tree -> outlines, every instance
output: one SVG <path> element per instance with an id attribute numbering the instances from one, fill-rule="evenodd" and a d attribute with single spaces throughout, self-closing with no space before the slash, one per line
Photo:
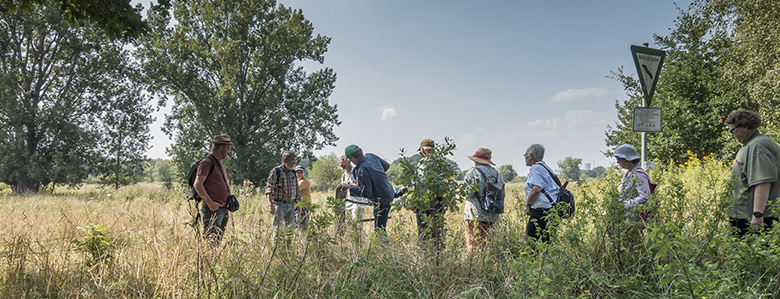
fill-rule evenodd
<path id="1" fill-rule="evenodd" d="M 601 177 L 605 176 L 606 172 L 606 168 L 602 166 L 598 166 L 594 168 L 586 171 L 585 170 L 585 174 L 587 177 L 594 178 Z"/>
<path id="2" fill-rule="evenodd" d="M 235 174 L 229 176 L 237 183 L 247 179 L 256 182 L 264 180 L 270 169 L 279 163 L 279 156 L 284 149 L 298 152 L 301 158 L 313 157 L 312 151 L 334 143 L 337 138 L 332 130 L 340 123 L 337 118 L 337 107 L 327 102 L 334 87 L 336 76 L 332 69 L 325 68 L 308 74 L 298 63 L 305 61 L 323 62 L 330 38 L 313 34 L 313 25 L 304 18 L 302 11 L 288 9 L 272 0 L 238 1 L 195 0 L 191 1 L 172 1 L 174 23 L 166 12 L 151 11 L 148 18 L 153 31 L 139 40 L 137 55 L 143 62 L 149 88 L 173 99 L 174 105 L 165 127 L 166 133 L 175 140 L 169 151 L 179 172 L 185 172 L 190 163 L 208 150 L 207 140 L 218 134 L 229 134 L 235 145 L 232 151 L 232 159 L 226 159 L 227 169 Z"/>
<path id="3" fill-rule="evenodd" d="M 561 181 L 578 181 L 581 176 L 580 164 L 582 163 L 582 159 L 580 158 L 566 157 L 562 160 L 557 163 L 561 170 L 560 177 Z"/>
<path id="4" fill-rule="evenodd" d="M 103 30 L 110 38 L 135 38 L 145 33 L 148 28 L 146 22 L 142 20 L 140 13 L 143 8 L 139 5 L 132 7 L 129 0 L 96 1 L 84 0 L 0 0 L 0 13 L 11 12 L 11 13 L 22 12 L 26 13 L 45 5 L 56 6 L 60 8 L 60 13 L 72 26 L 78 26 L 81 22 L 86 21 Z M 167 9 L 167 0 L 160 0 L 158 5 L 151 8 L 162 10 Z"/>
<path id="5" fill-rule="evenodd" d="M 402 185 L 408 188 L 408 192 L 402 196 L 403 208 L 411 210 L 426 210 L 432 208 L 435 199 L 439 198 L 439 204 L 444 212 L 440 213 L 434 213 L 432 219 L 423 219 L 427 224 L 428 230 L 434 230 L 426 232 L 435 236 L 439 235 L 437 230 L 443 227 L 446 211 L 454 212 L 458 210 L 458 206 L 469 193 L 476 190 L 471 182 L 455 182 L 454 179 L 460 171 L 457 167 L 452 166 L 453 162 L 448 158 L 457 147 L 449 138 L 445 138 L 445 142 L 426 152 L 424 159 L 420 159 L 418 163 L 413 163 L 413 159 L 405 158 L 403 148 L 401 154 L 402 158 L 398 159 L 401 170 L 400 181 Z M 441 239 L 435 238 L 436 245 L 440 245 Z"/>
<path id="6" fill-rule="evenodd" d="M 511 182 L 517 175 L 517 173 L 510 164 L 505 164 L 507 165 L 501 165 L 498 169 L 498 170 L 501 175 L 504 182 Z"/>
<path id="7" fill-rule="evenodd" d="M 319 157 L 316 162 L 313 163 L 310 171 L 309 172 L 309 176 L 312 182 L 312 187 L 318 190 L 326 190 L 333 188 L 341 182 L 341 177 L 343 170 L 339 167 L 338 158 L 335 154 L 331 153 L 331 154 Z"/>
<path id="8" fill-rule="evenodd" d="M 155 164 L 154 172 L 156 177 L 158 181 L 162 182 L 165 187 L 169 189 L 172 188 L 173 184 L 176 180 L 173 174 L 173 169 L 169 160 L 158 160 Z"/>
<path id="9" fill-rule="evenodd" d="M 148 144 L 151 138 L 150 131 L 152 107 L 148 105 L 150 99 L 142 95 L 141 87 L 134 82 L 128 79 L 118 82 L 109 82 L 104 90 L 104 94 L 115 99 L 110 107 L 101 112 L 102 128 L 102 138 L 99 142 L 98 147 L 101 157 L 98 167 L 102 171 L 98 181 L 104 185 L 113 185 L 116 190 L 122 186 L 134 183 L 143 177 L 143 165 L 146 159 L 145 154 L 148 148 Z M 118 72 L 133 74 L 135 70 L 126 66 L 112 67 Z"/>
<path id="10" fill-rule="evenodd" d="M 105 141 L 109 130 L 124 130 L 105 116 L 109 114 L 118 116 L 124 113 L 145 113 L 136 111 L 145 105 L 144 98 L 135 93 L 137 89 L 117 88 L 116 82 L 127 82 L 129 70 L 134 67 L 127 62 L 121 43 L 107 39 L 103 33 L 89 26 L 73 27 L 64 22 L 58 6 L 34 6 L 34 10 L 2 13 L 0 20 L 0 128 L 0 180 L 12 186 L 16 192 L 36 191 L 59 184 L 80 184 L 101 160 L 100 144 Z M 144 133 L 142 128 L 129 134 Z M 143 138 L 137 142 L 145 147 Z"/>
<path id="11" fill-rule="evenodd" d="M 648 140 L 648 159 L 656 158 L 676 164 L 685 162 L 691 153 L 701 157 L 714 153 L 722 159 L 731 159 L 739 146 L 727 132 L 722 122 L 730 112 L 740 107 L 757 111 L 765 122 L 764 130 L 773 135 L 777 135 L 780 100 L 780 74 L 776 71 L 780 65 L 780 30 L 776 21 L 779 14 L 774 1 L 756 0 L 739 1 L 731 0 L 703 0 L 694 2 L 688 10 L 681 10 L 671 34 L 664 36 L 655 36 L 656 43 L 667 52 L 666 62 L 661 72 L 652 105 L 664 109 L 663 132 L 651 134 Z M 639 145 L 639 134 L 631 132 L 631 111 L 641 103 L 637 80 L 632 76 L 623 74 L 622 69 L 614 77 L 623 83 L 629 97 L 626 101 L 616 103 L 619 120 L 615 127 L 610 127 L 607 133 L 607 144 L 615 147 L 625 143 Z"/>

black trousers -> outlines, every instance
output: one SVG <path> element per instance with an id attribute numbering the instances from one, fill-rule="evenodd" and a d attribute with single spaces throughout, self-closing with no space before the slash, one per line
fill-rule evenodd
<path id="1" fill-rule="evenodd" d="M 433 241 L 438 246 L 443 245 L 443 237 L 444 223 L 442 218 L 444 215 L 444 208 L 437 199 L 432 206 L 434 207 L 423 210 L 416 210 L 415 212 L 418 229 L 418 238 L 420 242 Z"/>
<path id="2" fill-rule="evenodd" d="M 750 223 L 752 219 L 729 218 L 729 222 L 733 227 L 737 228 L 737 236 L 741 238 L 745 235 L 752 230 Z M 773 225 L 778 219 L 775 217 L 764 217 L 764 229 L 771 229 Z"/>
<path id="3" fill-rule="evenodd" d="M 540 242 L 550 243 L 550 235 L 549 233 L 550 229 L 547 217 L 546 217 L 551 210 L 552 209 L 548 209 L 537 208 L 530 210 L 530 217 L 527 224 L 526 229 L 526 235 L 532 238 L 536 241 L 542 241 Z"/>

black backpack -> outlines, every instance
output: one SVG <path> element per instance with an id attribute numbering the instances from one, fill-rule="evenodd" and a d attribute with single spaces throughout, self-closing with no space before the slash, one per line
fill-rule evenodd
<path id="1" fill-rule="evenodd" d="M 498 178 L 495 179 L 495 183 L 488 180 L 483 171 L 476 167 L 474 168 L 482 175 L 485 191 L 484 195 L 476 192 L 477 199 L 480 205 L 480 208 L 485 211 L 491 213 L 503 213 L 504 209 L 505 194 L 504 189 L 504 183 L 498 183 Z"/>
<path id="2" fill-rule="evenodd" d="M 187 197 L 188 200 L 193 200 L 198 204 L 202 199 L 198 194 L 194 187 L 194 182 L 197 175 L 197 170 L 199 165 L 204 159 L 208 158 L 211 162 L 211 167 L 208 174 L 209 176 L 213 172 L 216 162 L 214 158 L 209 154 L 200 159 L 193 162 L 190 167 L 185 179 L 187 182 L 190 189 L 189 193 Z"/>
<path id="3" fill-rule="evenodd" d="M 575 200 L 572 192 L 565 188 L 568 182 L 563 186 L 560 181 L 556 175 L 547 167 L 541 163 L 541 165 L 545 168 L 556 183 L 559 187 L 557 201 L 553 202 L 552 204 L 553 208 L 558 210 L 560 217 L 564 219 L 569 218 L 574 214 L 575 210 Z M 548 193 L 543 189 L 541 190 L 552 203 L 552 200 L 552 199 Z M 562 207 L 557 207 L 558 203 L 562 203 Z"/>

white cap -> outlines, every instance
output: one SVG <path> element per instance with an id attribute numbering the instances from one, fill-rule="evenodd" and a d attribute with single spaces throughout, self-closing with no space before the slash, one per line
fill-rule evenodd
<path id="1" fill-rule="evenodd" d="M 620 158 L 624 159 L 628 161 L 632 161 L 640 158 L 638 154 L 636 149 L 631 145 L 627 144 L 624 144 L 620 146 L 615 150 L 614 157 Z"/>

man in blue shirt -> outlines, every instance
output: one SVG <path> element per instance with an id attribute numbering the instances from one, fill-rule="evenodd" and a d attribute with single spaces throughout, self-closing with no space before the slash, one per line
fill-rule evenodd
<path id="1" fill-rule="evenodd" d="M 355 166 L 350 174 L 351 182 L 341 183 L 339 186 L 347 187 L 351 196 L 356 197 L 361 197 L 369 199 L 374 206 L 374 211 L 375 231 L 382 232 L 386 231 L 386 226 L 391 203 L 394 197 L 394 191 L 392 185 L 387 177 L 386 172 L 390 165 L 385 160 L 373 154 L 369 153 L 364 155 L 362 150 L 356 145 L 350 145 L 345 150 L 345 157 Z"/>
<path id="2" fill-rule="evenodd" d="M 530 167 L 528 178 L 524 186 L 526 197 L 526 204 L 525 211 L 530 217 L 526 227 L 526 235 L 538 241 L 549 243 L 549 231 L 547 215 L 558 195 L 559 188 L 550 174 L 550 169 L 543 160 L 545 148 L 539 144 L 531 144 L 524 154 L 526 165 Z"/>

